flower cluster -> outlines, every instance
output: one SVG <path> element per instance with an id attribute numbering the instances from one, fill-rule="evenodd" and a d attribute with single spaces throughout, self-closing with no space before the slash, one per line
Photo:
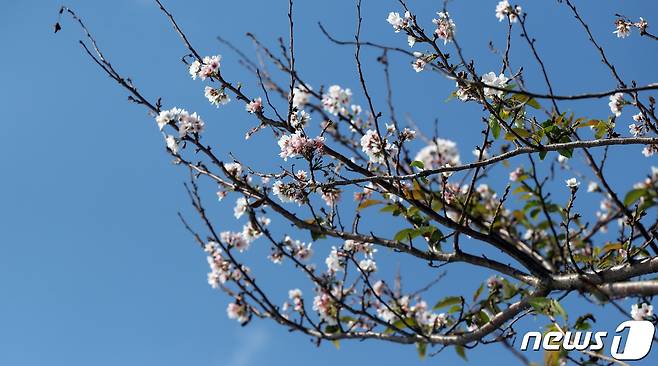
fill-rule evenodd
<path id="1" fill-rule="evenodd" d="M 248 267 L 244 266 L 237 268 L 228 260 L 222 256 L 222 251 L 218 243 L 211 241 L 204 246 L 204 251 L 208 253 L 207 260 L 211 271 L 208 274 L 208 284 L 213 288 L 219 288 L 221 284 L 223 284 L 230 280 L 238 281 L 243 277 L 242 273 L 249 273 L 250 271 Z"/>
<path id="2" fill-rule="evenodd" d="M 292 103 L 293 107 L 298 108 L 302 108 L 308 104 L 310 100 L 312 87 L 303 85 L 299 85 L 294 88 L 293 91 Z"/>
<path id="3" fill-rule="evenodd" d="M 573 177 L 566 180 L 565 181 L 566 186 L 571 189 L 577 189 L 580 185 L 581 183 L 574 177 Z"/>
<path id="4" fill-rule="evenodd" d="M 294 240 L 290 237 L 286 236 L 283 241 L 283 246 L 289 251 L 292 256 L 301 261 L 307 261 L 312 257 L 313 253 L 312 247 L 312 243 L 307 244 L 298 240 Z"/>
<path id="5" fill-rule="evenodd" d="M 304 128 L 308 123 L 311 119 L 311 115 L 305 111 L 304 110 L 298 111 L 299 112 L 293 110 L 293 112 L 291 115 L 290 120 L 291 126 L 296 130 L 300 130 Z"/>
<path id="6" fill-rule="evenodd" d="M 198 116 L 196 112 L 189 114 L 186 110 L 175 107 L 169 110 L 163 110 L 155 117 L 156 121 L 161 131 L 167 125 L 177 125 L 180 137 L 186 136 L 188 134 L 199 134 L 203 132 L 205 124 L 202 119 Z"/>
<path id="7" fill-rule="evenodd" d="M 396 156 L 398 150 L 396 146 L 388 142 L 386 138 L 380 140 L 379 134 L 374 130 L 368 130 L 360 139 L 362 150 L 369 158 L 370 162 L 382 164 L 385 163 L 387 154 L 389 157 Z"/>
<path id="8" fill-rule="evenodd" d="M 632 117 L 635 122 L 635 123 L 629 125 L 629 132 L 635 137 L 639 137 L 644 135 L 648 130 L 647 124 L 645 123 L 647 122 L 645 118 L 642 113 L 637 113 Z"/>
<path id="9" fill-rule="evenodd" d="M 640 304 L 642 305 L 634 304 L 632 306 L 631 312 L 631 316 L 634 320 L 638 321 L 645 320 L 653 316 L 653 306 L 649 304 L 645 303 Z"/>
<path id="10" fill-rule="evenodd" d="M 645 33 L 648 26 L 648 22 L 644 19 L 640 17 L 638 22 L 632 22 L 624 18 L 620 18 L 616 19 L 615 24 L 615 31 L 612 32 L 619 38 L 625 38 L 629 36 L 631 32 L 632 27 L 637 27 L 641 34 Z"/>
<path id="11" fill-rule="evenodd" d="M 284 135 L 279 139 L 278 144 L 280 148 L 280 157 L 287 161 L 288 158 L 300 156 L 310 160 L 315 155 L 321 155 L 324 147 L 324 137 L 319 136 L 311 139 L 303 135 L 301 131 L 298 131 L 291 135 Z"/>
<path id="12" fill-rule="evenodd" d="M 323 94 L 322 101 L 323 106 L 326 111 L 334 115 L 349 115 L 347 107 L 350 102 L 352 94 L 351 90 L 349 88 L 345 89 L 342 88 L 338 85 L 333 85 L 329 87 L 329 88 L 327 93 Z"/>
<path id="13" fill-rule="evenodd" d="M 515 23 L 520 15 L 522 10 L 520 6 L 512 7 L 507 0 L 503 0 L 498 3 L 495 10 L 496 17 L 499 21 L 499 22 L 503 21 L 507 16 L 511 23 Z"/>
<path id="14" fill-rule="evenodd" d="M 434 32 L 437 37 L 443 40 L 445 44 L 452 41 L 456 30 L 456 25 L 450 17 L 448 12 L 437 12 L 438 18 L 431 21 L 438 26 Z"/>
<path id="15" fill-rule="evenodd" d="M 509 79 L 502 73 L 497 76 L 494 72 L 490 72 L 483 75 L 481 79 L 482 83 L 491 86 L 499 88 L 505 88 Z M 495 96 L 499 98 L 503 96 L 503 91 L 491 88 L 484 87 L 483 90 L 485 96 L 489 98 L 493 98 Z"/>
<path id="16" fill-rule="evenodd" d="M 425 147 L 418 152 L 414 160 L 421 161 L 426 169 L 436 169 L 447 165 L 450 166 L 457 166 L 461 164 L 459 152 L 456 143 L 450 140 L 438 138 L 436 138 L 433 143 Z"/>
<path id="17" fill-rule="evenodd" d="M 303 304 L 302 291 L 299 289 L 290 289 L 288 295 L 289 293 L 289 298 L 293 303 L 293 309 L 296 311 L 302 311 L 303 309 Z"/>
<path id="18" fill-rule="evenodd" d="M 411 19 L 411 15 L 407 10 L 402 18 L 398 12 L 390 12 L 387 18 L 387 22 L 392 25 L 396 33 L 400 32 L 403 29 L 407 28 L 410 24 Z"/>
<path id="19" fill-rule="evenodd" d="M 274 195 L 278 197 L 280 201 L 285 203 L 290 202 L 294 202 L 301 206 L 306 200 L 306 195 L 302 187 L 295 183 L 285 183 L 281 181 L 276 181 L 272 187 L 272 191 Z"/>
<path id="20" fill-rule="evenodd" d="M 249 316 L 250 314 L 246 305 L 242 303 L 229 303 L 227 307 L 227 315 L 229 319 L 234 319 L 240 323 L 243 324 L 249 321 Z"/>
<path id="21" fill-rule="evenodd" d="M 248 112 L 253 114 L 262 112 L 263 107 L 262 102 L 262 98 L 258 97 L 247 104 L 246 103 L 245 110 Z"/>
<path id="22" fill-rule="evenodd" d="M 612 113 L 617 117 L 621 116 L 623 105 L 624 107 L 625 101 L 623 97 L 623 93 L 615 93 L 609 97 L 609 107 Z"/>
<path id="23" fill-rule="evenodd" d="M 224 88 L 216 89 L 207 85 L 204 90 L 204 95 L 212 105 L 219 107 L 219 105 L 225 105 L 230 102 L 230 98 L 226 92 Z"/>
<path id="24" fill-rule="evenodd" d="M 203 80 L 207 78 L 213 77 L 218 75 L 219 67 L 220 67 L 221 55 L 216 55 L 214 56 L 207 56 L 202 59 L 202 63 L 196 60 L 189 66 L 189 72 L 193 80 L 199 77 Z"/>
<path id="25" fill-rule="evenodd" d="M 320 318 L 324 322 L 329 325 L 333 325 L 337 324 L 338 309 L 337 305 L 332 298 L 332 296 L 324 291 L 320 290 L 314 298 L 313 305 L 313 310 L 317 312 Z M 337 287 L 332 290 L 333 297 L 339 297 L 340 291 Z"/>

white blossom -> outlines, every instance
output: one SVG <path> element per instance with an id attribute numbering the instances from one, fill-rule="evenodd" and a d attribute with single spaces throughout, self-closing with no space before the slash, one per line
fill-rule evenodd
<path id="1" fill-rule="evenodd" d="M 403 29 L 409 27 L 409 22 L 411 18 L 411 14 L 407 11 L 404 16 L 404 18 L 397 12 L 390 12 L 387 18 L 387 22 L 393 26 L 395 32 L 398 33 Z"/>
<path id="2" fill-rule="evenodd" d="M 224 242 L 230 247 L 235 247 L 238 251 L 242 252 L 246 251 L 249 247 L 250 243 L 244 236 L 242 232 L 235 232 L 225 231 L 220 234 L 220 239 Z"/>
<path id="3" fill-rule="evenodd" d="M 639 307 L 638 304 L 633 304 L 632 307 L 631 312 L 631 316 L 634 320 L 638 321 L 645 320 L 650 317 L 653 316 L 653 306 L 649 304 L 645 303 L 642 303 Z"/>
<path id="4" fill-rule="evenodd" d="M 628 22 L 623 19 L 617 19 L 615 23 L 616 29 L 613 33 L 616 34 L 618 38 L 625 38 L 629 36 L 631 31 L 631 27 L 632 23 Z"/>
<path id="5" fill-rule="evenodd" d="M 324 137 L 318 137 L 311 139 L 303 135 L 301 131 L 298 131 L 291 135 L 284 135 L 279 139 L 278 144 L 281 150 L 280 157 L 287 161 L 288 158 L 293 157 L 302 156 L 309 159 L 315 154 L 322 154 L 324 146 Z"/>
<path id="6" fill-rule="evenodd" d="M 204 92 L 205 97 L 207 98 L 212 105 L 219 107 L 219 105 L 225 105 L 230 102 L 230 98 L 223 88 L 219 89 L 216 89 L 206 85 Z"/>
<path id="7" fill-rule="evenodd" d="M 417 40 L 414 36 L 410 35 L 408 35 L 407 40 L 409 47 L 413 47 L 415 44 Z"/>
<path id="8" fill-rule="evenodd" d="M 227 315 L 229 319 L 234 319 L 241 323 L 245 323 L 249 320 L 247 307 L 245 305 L 234 303 L 229 303 L 227 307 Z"/>
<path id="9" fill-rule="evenodd" d="M 191 133 L 195 134 L 199 134 L 203 132 L 205 125 L 202 119 L 198 116 L 196 112 L 189 114 L 187 112 L 179 114 L 179 133 L 180 137 L 184 136 Z"/>
<path id="10" fill-rule="evenodd" d="M 198 73 L 199 77 L 203 80 L 210 77 L 216 76 L 220 67 L 221 55 L 216 55 L 214 56 L 207 56 L 203 58 L 201 67 Z"/>
<path id="11" fill-rule="evenodd" d="M 600 190 L 598 183 L 592 181 L 588 183 L 587 192 L 596 192 Z"/>
<path id="12" fill-rule="evenodd" d="M 443 40 L 445 44 L 452 41 L 456 30 L 456 25 L 450 17 L 448 12 L 437 12 L 438 19 L 433 19 L 432 21 L 437 27 L 435 31 L 436 36 Z"/>
<path id="13" fill-rule="evenodd" d="M 252 113 L 257 113 L 262 111 L 263 106 L 261 97 L 257 97 L 257 98 L 247 104 L 246 103 L 245 110 L 248 112 L 254 114 Z"/>
<path id="14" fill-rule="evenodd" d="M 226 163 L 225 162 L 224 167 L 229 174 L 233 176 L 240 176 L 242 173 L 242 167 L 239 163 L 235 162 L 231 162 L 233 163 Z"/>
<path id="15" fill-rule="evenodd" d="M 381 164 L 385 163 L 386 155 L 393 158 L 397 153 L 397 147 L 388 142 L 386 138 L 382 141 L 375 130 L 369 130 L 361 137 L 360 142 L 363 152 L 367 154 L 371 162 Z"/>
<path id="16" fill-rule="evenodd" d="M 337 308 L 329 294 L 322 292 L 314 297 L 313 306 L 313 310 L 317 311 L 320 318 L 322 320 L 329 325 L 336 325 Z"/>
<path id="17" fill-rule="evenodd" d="M 364 272 L 369 273 L 374 272 L 377 270 L 377 266 L 375 261 L 369 258 L 368 258 L 361 260 L 359 263 L 359 268 Z"/>
<path id="18" fill-rule="evenodd" d="M 325 263 L 329 272 L 334 273 L 343 270 L 344 266 L 344 260 L 339 253 L 336 247 L 332 247 L 332 249 L 330 253 L 325 260 Z"/>
<path id="19" fill-rule="evenodd" d="M 302 108 L 309 103 L 312 87 L 308 86 L 300 85 L 293 88 L 293 96 L 292 101 L 293 107 L 298 108 Z"/>
<path id="20" fill-rule="evenodd" d="M 621 116 L 622 109 L 624 104 L 623 93 L 614 93 L 616 94 L 610 96 L 609 99 L 609 106 L 612 113 L 617 117 Z"/>
<path id="21" fill-rule="evenodd" d="M 658 147 L 655 145 L 648 145 L 643 148 L 642 153 L 645 157 L 650 157 L 654 155 L 654 154 L 658 152 Z"/>
<path id="22" fill-rule="evenodd" d="M 276 181 L 272 187 L 272 191 L 274 195 L 278 197 L 280 201 L 285 203 L 290 202 L 294 202 L 301 206 L 304 201 L 304 198 L 300 189 L 293 184 L 288 183 L 284 183 L 281 181 Z"/>
<path id="23" fill-rule="evenodd" d="M 497 77 L 494 72 L 490 72 L 483 75 L 481 80 L 484 84 L 495 87 L 502 88 L 506 87 L 509 80 L 505 75 L 501 73 Z M 484 87 L 483 91 L 486 97 L 492 98 L 493 96 L 502 97 L 504 92 L 500 90 Z"/>
<path id="24" fill-rule="evenodd" d="M 423 71 L 426 64 L 426 60 L 425 62 L 422 58 L 418 58 L 412 63 L 412 67 L 416 72 L 420 72 Z"/>
<path id="25" fill-rule="evenodd" d="M 190 75 L 191 75 L 192 79 L 196 79 L 201 69 L 201 64 L 198 60 L 194 60 L 190 65 L 188 70 Z"/>
<path id="26" fill-rule="evenodd" d="M 504 19 L 509 16 L 510 22 L 515 23 L 520 15 L 522 10 L 520 6 L 512 7 L 507 0 L 503 0 L 498 3 L 495 10 L 496 18 L 498 18 L 499 22 L 504 20 Z"/>
<path id="27" fill-rule="evenodd" d="M 457 166 L 461 164 L 459 152 L 456 143 L 450 140 L 438 138 L 435 138 L 434 142 L 420 150 L 415 157 L 414 160 L 422 162 L 425 169 L 435 169 L 446 165 L 451 166 Z"/>
<path id="28" fill-rule="evenodd" d="M 247 199 L 245 197 L 241 197 L 239 198 L 238 198 L 234 207 L 234 216 L 237 220 L 238 219 L 247 211 L 248 205 Z"/>
<path id="29" fill-rule="evenodd" d="M 338 85 L 333 85 L 329 87 L 329 88 L 327 93 L 323 94 L 322 103 L 325 110 L 330 113 L 334 115 L 347 115 L 347 106 L 351 99 L 352 93 L 349 88 L 343 89 Z"/>
<path id="30" fill-rule="evenodd" d="M 566 186 L 573 189 L 578 187 L 581 183 L 574 177 L 571 178 L 566 180 L 565 179 Z"/>
<path id="31" fill-rule="evenodd" d="M 513 182 L 515 182 L 524 174 L 524 170 L 520 167 L 517 168 L 509 174 L 509 180 Z"/>
<path id="32" fill-rule="evenodd" d="M 290 289 L 288 295 L 289 293 L 289 299 L 292 300 L 294 306 L 294 310 L 297 311 L 301 311 L 302 309 L 302 291 L 299 289 Z"/>
<path id="33" fill-rule="evenodd" d="M 173 154 L 178 154 L 178 145 L 174 136 L 168 135 L 166 135 L 165 140 L 167 147 Z"/>

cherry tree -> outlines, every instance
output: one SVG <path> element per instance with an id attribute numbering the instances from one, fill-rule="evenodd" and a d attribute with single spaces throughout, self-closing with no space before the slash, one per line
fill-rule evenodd
<path id="1" fill-rule="evenodd" d="M 575 297 L 618 311 L 630 319 L 656 321 L 650 299 L 658 293 L 658 282 L 649 276 L 658 271 L 657 228 L 658 168 L 650 166 L 658 149 L 658 123 L 652 91 L 658 90 L 658 84 L 641 85 L 624 79 L 599 42 L 600 37 L 644 37 L 648 43 L 656 40 L 645 19 L 612 18 L 608 34 L 593 34 L 585 18 L 571 0 L 560 1 L 609 71 L 612 89 L 567 95 L 555 94 L 538 42 L 532 37 L 530 19 L 521 7 L 503 0 L 490 10 L 508 37 L 498 70 L 480 70 L 475 60 L 468 59 L 459 41 L 458 27 L 445 3 L 435 14 L 417 13 L 402 0 L 396 9 L 381 9 L 392 29 L 388 41 L 362 40 L 361 0 L 355 2 L 354 39 L 338 39 L 321 25 L 324 42 L 353 49 L 359 85 L 310 85 L 296 65 L 294 2 L 288 2 L 289 37 L 273 48 L 249 33 L 258 55 L 252 57 L 223 38 L 218 38 L 231 55 L 207 55 L 199 50 L 160 0 L 155 1 L 188 51 L 182 59 L 185 69 L 219 111 L 228 103 L 244 104 L 245 140 L 262 133 L 272 138 L 272 146 L 257 146 L 271 161 L 271 170 L 259 171 L 249 162 L 215 148 L 222 143 L 204 138 L 204 129 L 215 128 L 198 114 L 146 96 L 110 62 L 80 17 L 71 9 L 62 6 L 54 31 L 60 31 L 63 15 L 78 23 L 86 37 L 79 44 L 98 68 L 128 92 L 130 100 L 149 110 L 173 164 L 190 171 L 187 193 L 197 218 L 193 221 L 179 213 L 181 222 L 208 257 L 208 284 L 230 297 L 226 315 L 245 326 L 256 319 L 268 319 L 318 342 L 371 339 L 415 346 L 422 358 L 452 347 L 464 358 L 468 348 L 500 342 L 524 363 L 530 363 L 518 350 L 517 326 L 529 317 L 540 317 L 548 328 L 562 332 L 590 329 L 595 317 L 561 305 L 566 296 Z M 476 134 L 482 142 L 466 151 L 428 125 L 399 120 L 393 100 L 390 57 L 398 58 L 418 73 L 438 74 L 454 82 L 450 103 L 462 103 L 482 114 L 465 133 Z M 647 167 L 646 178 L 621 191 L 611 185 L 605 159 L 622 145 L 640 145 L 636 163 Z M 441 272 L 459 264 L 490 273 L 470 294 L 436 292 Z M 266 262 L 296 270 L 306 281 L 305 291 L 295 287 L 282 294 L 270 290 L 259 277 L 253 262 Z M 379 60 L 387 86 L 385 103 L 377 104 L 364 74 L 363 49 L 381 52 Z M 401 257 L 435 273 L 418 291 L 404 291 L 405 273 L 383 270 L 382 262 L 394 262 Z M 546 353 L 545 364 L 606 364 L 617 361 L 600 352 L 562 349 Z M 560 103 L 609 100 L 600 110 L 608 118 L 596 119 L 563 110 Z M 215 219 L 206 209 L 219 200 L 235 200 L 233 214 L 242 229 Z M 511 35 L 518 35 L 530 51 L 535 64 L 513 66 L 510 59 Z M 227 58 L 237 59 L 254 77 L 248 82 L 235 82 L 221 63 Z M 526 86 L 524 75 L 538 71 L 548 92 L 538 92 Z M 601 207 L 593 214 L 578 199 L 583 195 L 597 196 Z M 510 177 L 497 191 L 489 183 L 493 173 Z M 245 255 L 255 245 L 269 248 L 268 256 L 257 257 Z M 282 84 L 264 65 L 272 66 L 289 81 Z M 402 36 L 409 47 L 388 46 Z M 623 299 L 634 299 L 631 310 L 618 304 Z M 570 161 L 584 159 L 583 169 Z"/>

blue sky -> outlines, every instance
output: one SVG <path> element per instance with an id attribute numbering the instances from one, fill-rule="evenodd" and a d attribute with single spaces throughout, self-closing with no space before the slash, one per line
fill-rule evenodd
<path id="1" fill-rule="evenodd" d="M 0 365 L 214 365 L 245 366 L 264 364 L 308 365 L 353 364 L 377 360 L 383 364 L 463 364 L 451 349 L 421 363 L 412 347 L 370 342 L 343 342 L 339 351 L 328 343 L 316 348 L 308 338 L 288 332 L 267 322 L 256 322 L 245 329 L 225 318 L 226 297 L 207 286 L 205 258 L 177 220 L 176 211 L 189 212 L 182 185 L 186 171 L 171 166 L 155 124 L 140 106 L 126 102 L 127 94 L 105 76 L 83 54 L 77 42 L 82 33 L 66 18 L 60 35 L 51 31 L 60 2 L 9 1 L 4 5 L 0 33 L 0 99 L 4 117 L 0 131 L 0 165 L 3 169 L 0 191 Z M 83 17 L 114 66 L 151 98 L 162 97 L 165 107 L 179 106 L 199 112 L 207 122 L 207 137 L 226 158 L 230 151 L 247 160 L 260 162 L 264 154 L 274 155 L 277 145 L 270 139 L 258 137 L 246 144 L 241 136 L 254 124 L 236 102 L 218 111 L 204 100 L 202 83 L 191 81 L 179 58 L 187 52 L 154 4 L 146 0 L 88 1 L 72 0 L 65 3 Z M 287 36 L 286 0 L 229 2 L 192 0 L 166 3 L 197 49 L 204 54 L 224 54 L 223 68 L 232 81 L 243 81 L 250 94 L 259 93 L 254 79 L 238 65 L 233 54 L 214 39 L 219 34 L 250 52 L 252 48 L 243 33 L 250 31 L 275 48 L 277 36 Z M 565 6 L 553 1 L 520 3 L 529 12 L 528 25 L 539 45 L 558 94 L 612 89 L 615 85 Z M 312 85 L 340 84 L 355 91 L 355 100 L 364 104 L 354 69 L 353 49 L 331 45 L 321 34 L 316 24 L 319 20 L 342 39 L 353 37 L 355 16 L 353 1 L 298 1 L 296 23 L 298 68 Z M 405 59 L 393 58 L 396 107 L 426 127 L 437 117 L 441 136 L 458 141 L 466 158 L 479 138 L 479 109 L 445 100 L 455 85 L 435 75 L 414 73 Z M 596 2 L 582 3 L 581 10 L 625 80 L 636 80 L 640 85 L 655 81 L 656 45 L 636 35 L 620 41 L 612 33 L 615 13 L 651 19 L 658 9 L 654 1 Z M 499 58 L 487 50 L 489 40 L 502 49 L 505 27 L 494 18 L 495 1 L 455 1 L 449 9 L 458 27 L 458 35 L 468 57 L 476 58 L 480 71 L 499 70 Z M 608 164 L 612 185 L 624 191 L 645 175 L 652 161 L 641 156 L 639 147 L 615 148 Z M 404 36 L 394 34 L 385 20 L 388 10 L 400 11 L 396 1 L 364 1 L 363 38 L 406 47 Z M 525 45 L 515 32 L 512 66 L 525 66 L 527 82 L 533 90 L 546 90 Z M 440 291 L 448 293 L 473 288 L 489 274 L 455 266 L 455 275 L 442 281 Z M 383 73 L 375 61 L 379 52 L 364 51 L 366 74 L 376 101 L 383 107 Z M 562 107 L 590 117 L 608 117 L 607 99 L 566 104 Z M 468 354 L 474 364 L 513 361 L 510 355 L 494 345 Z M 272 286 L 277 290 L 300 286 L 293 277 L 262 264 L 261 273 L 274 279 Z M 427 27 L 440 1 L 409 1 Z M 218 221 L 232 222 L 231 201 L 210 209 Z M 608 309 L 599 326 L 609 330 L 622 318 Z M 433 275 L 431 271 L 410 271 L 408 276 Z M 529 320 L 528 328 L 544 324 L 539 320 Z M 574 302 L 575 309 L 585 310 L 582 304 Z M 642 362 L 655 363 L 654 355 Z M 502 188 L 503 179 L 492 180 Z M 618 129 L 626 134 L 625 122 Z M 541 355 L 527 355 L 540 361 Z"/>

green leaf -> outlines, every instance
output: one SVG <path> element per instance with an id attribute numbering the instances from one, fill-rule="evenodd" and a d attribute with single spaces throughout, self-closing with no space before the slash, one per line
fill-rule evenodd
<path id="1" fill-rule="evenodd" d="M 637 201 L 648 192 L 646 191 L 648 190 L 641 188 L 637 189 L 634 189 L 628 192 L 625 197 L 623 202 L 625 206 L 627 206 L 631 205 Z"/>
<path id="2" fill-rule="evenodd" d="M 434 305 L 433 309 L 435 310 L 449 306 L 450 306 L 463 303 L 462 302 L 462 298 L 458 296 L 449 296 L 439 301 Z"/>
<path id="3" fill-rule="evenodd" d="M 464 360 L 467 361 L 467 358 L 465 352 L 465 348 L 461 345 L 456 345 L 455 348 L 456 353 Z"/>
<path id="4" fill-rule="evenodd" d="M 424 163 L 421 161 L 415 160 L 417 161 L 413 161 L 410 165 L 410 167 L 415 167 L 422 170 L 424 169 Z"/>
<path id="5" fill-rule="evenodd" d="M 541 313 L 544 313 L 546 308 L 550 307 L 551 299 L 544 297 L 535 297 L 530 299 L 529 298 L 528 302 L 535 310 Z"/>
<path id="6" fill-rule="evenodd" d="M 384 201 L 372 199 L 367 199 L 369 200 L 365 200 L 358 205 L 357 210 L 358 211 L 359 211 L 368 207 L 382 203 Z"/>
<path id="7" fill-rule="evenodd" d="M 422 342 L 417 342 L 416 345 L 417 351 L 420 359 L 423 360 L 426 356 L 427 348 L 427 344 Z"/>
<path id="8" fill-rule="evenodd" d="M 526 138 L 530 137 L 531 133 L 525 129 L 521 128 L 512 128 L 513 131 L 520 136 L 524 138 Z"/>
<path id="9" fill-rule="evenodd" d="M 490 115 L 489 120 L 489 125 L 491 129 L 492 134 L 494 138 L 494 139 L 498 139 L 500 135 L 501 127 L 499 123 L 493 115 Z"/>
<path id="10" fill-rule="evenodd" d="M 340 350 L 340 344 L 339 340 L 333 340 L 332 342 L 336 349 L 339 350 Z"/>
<path id="11" fill-rule="evenodd" d="M 331 334 L 340 332 L 339 331 L 339 327 L 336 325 L 327 325 L 325 328 L 325 332 Z"/>
<path id="12" fill-rule="evenodd" d="M 473 299 L 473 301 L 476 301 L 478 299 L 482 292 L 484 288 L 484 284 L 481 284 L 474 294 Z"/>

